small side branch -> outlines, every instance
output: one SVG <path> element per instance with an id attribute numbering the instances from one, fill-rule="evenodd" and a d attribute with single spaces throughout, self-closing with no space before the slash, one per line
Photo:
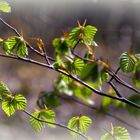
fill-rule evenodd
<path id="1" fill-rule="evenodd" d="M 56 60 L 50 57 L 46 55 L 48 54 L 46 54 L 42 53 L 35 49 L 28 43 L 26 42 L 27 47 L 37 54 L 45 58 L 48 64 L 50 64 L 49 60 L 50 61 L 54 61 Z M 0 21 L 14 32 L 17 36 L 21 37 L 21 35 L 17 30 L 17 29 L 13 27 L 13 26 L 9 24 L 1 18 L 0 17 Z"/>
<path id="2" fill-rule="evenodd" d="M 116 74 L 112 71 L 108 71 L 109 75 L 112 76 L 113 76 L 114 80 L 118 83 L 124 86 L 125 87 L 126 87 L 131 90 L 138 94 L 140 94 L 140 91 L 135 88 L 129 84 L 127 83 L 123 80 Z"/>
<path id="3" fill-rule="evenodd" d="M 121 101 L 127 104 L 136 108 L 140 109 L 140 105 L 134 103 L 130 101 L 123 97 L 122 98 L 114 96 L 112 96 L 97 89 L 96 89 L 85 82 L 81 80 L 76 76 L 74 76 L 70 74 L 65 71 L 60 69 L 56 69 L 51 65 L 50 65 L 36 61 L 32 59 L 19 57 L 17 56 L 8 55 L 2 54 L 0 52 L 0 56 L 3 57 L 5 57 L 19 60 L 30 63 L 45 67 L 46 68 L 48 68 L 57 72 L 63 74 L 76 81 L 82 85 L 88 88 L 94 92 L 94 93 L 98 95 L 103 96 L 116 100 Z"/>
<path id="4" fill-rule="evenodd" d="M 29 116 L 35 119 L 40 122 L 47 123 L 45 124 L 50 124 L 63 128 L 72 132 L 79 135 L 87 140 L 88 140 L 88 137 L 87 136 L 83 134 L 68 127 L 64 125 L 59 123 L 55 123 L 47 121 L 34 117 L 32 114 L 25 110 L 26 111 L 21 111 L 23 112 Z"/>

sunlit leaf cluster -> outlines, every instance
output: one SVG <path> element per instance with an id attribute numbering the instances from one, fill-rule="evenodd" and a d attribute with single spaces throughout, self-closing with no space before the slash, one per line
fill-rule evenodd
<path id="1" fill-rule="evenodd" d="M 2 109 L 6 114 L 6 115 L 10 116 L 14 114 L 16 111 L 17 110 L 25 110 L 26 108 L 26 102 L 27 102 L 25 98 L 25 97 L 20 94 L 16 93 L 18 94 L 13 95 L 6 85 L 2 82 L 0 82 L 0 95 L 1 99 Z"/>

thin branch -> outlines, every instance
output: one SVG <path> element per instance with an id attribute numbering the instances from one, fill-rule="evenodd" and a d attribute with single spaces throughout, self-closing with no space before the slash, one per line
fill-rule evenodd
<path id="1" fill-rule="evenodd" d="M 121 67 L 117 68 L 116 72 L 115 70 L 114 76 L 113 74 L 109 81 L 109 84 L 114 78 L 116 74 L 117 76 L 118 71 L 119 73 L 120 68 Z"/>
<path id="2" fill-rule="evenodd" d="M 111 132 L 104 128 L 104 129 L 114 140 L 118 140 L 117 139 Z"/>
<path id="3" fill-rule="evenodd" d="M 0 53 L 1 58 L 2 57 L 6 57 L 19 60 L 30 63 L 45 67 L 46 68 L 48 68 L 60 73 L 65 75 L 80 83 L 82 85 L 83 85 L 91 90 L 96 94 L 102 96 L 109 97 L 109 98 L 124 102 L 125 103 L 134 107 L 140 109 L 140 105 L 137 104 L 130 101 L 123 97 L 120 97 L 112 96 L 101 91 L 96 89 L 89 85 L 85 82 L 79 79 L 76 75 L 72 75 L 61 69 L 56 69 L 51 65 L 46 64 L 33 60 L 28 58 L 24 58 L 16 56 L 7 55 L 3 54 Z"/>
<path id="4" fill-rule="evenodd" d="M 137 93 L 138 94 L 140 94 L 140 91 L 135 88 L 129 84 L 127 83 L 123 80 L 117 75 L 112 71 L 108 71 L 109 75 L 113 76 L 115 81 L 124 86 Z"/>
<path id="5" fill-rule="evenodd" d="M 134 103 L 130 101 L 123 97 L 119 97 L 111 96 L 105 93 L 94 88 L 83 81 L 82 81 L 76 76 L 74 76 L 70 74 L 63 70 L 59 69 L 54 69 L 52 65 L 45 64 L 34 60 L 28 58 L 24 58 L 13 56 L 6 55 L 2 54 L 0 54 L 0 56 L 7 57 L 20 60 L 27 62 L 28 62 L 39 65 L 45 67 L 49 68 L 53 70 L 63 74 L 69 77 L 83 85 L 87 87 L 93 91 L 97 94 L 101 96 L 105 96 L 110 98 L 118 100 L 128 104 L 132 106 L 140 109 L 140 105 Z M 0 17 L 0 21 L 15 32 L 19 37 L 20 35 L 15 28 L 10 25 L 1 18 Z M 76 47 L 80 40 L 75 44 L 74 48 Z M 31 49 L 37 53 L 38 53 L 38 52 L 31 48 Z M 31 47 L 30 44 L 29 47 Z"/>
<path id="6" fill-rule="evenodd" d="M 84 58 L 75 53 L 74 51 L 77 46 L 80 42 L 80 40 L 78 40 L 71 51 L 74 56 L 84 61 L 92 62 L 93 63 L 95 61 L 90 59 Z"/>
<path id="7" fill-rule="evenodd" d="M 57 96 L 65 100 L 71 100 L 78 104 L 79 104 L 88 108 L 92 110 L 98 111 L 100 110 L 96 107 L 92 105 L 90 105 L 76 98 L 68 96 L 65 97 L 61 95 L 59 95 Z M 108 112 L 103 112 L 103 114 L 114 119 L 115 119 L 128 126 L 131 127 L 136 130 L 140 130 L 140 128 L 133 125 L 129 123 L 114 115 Z"/>
<path id="8" fill-rule="evenodd" d="M 79 135 L 84 138 L 88 140 L 88 137 L 85 135 L 79 132 L 68 127 L 64 125 L 59 123 L 55 123 L 47 121 L 34 117 L 32 114 L 25 110 L 21 111 L 23 112 L 29 116 L 35 119 L 40 122 L 47 123 L 45 124 L 50 124 L 63 128 L 68 130 Z"/>
<path id="9" fill-rule="evenodd" d="M 45 59 L 46 59 L 48 64 L 50 64 L 48 62 L 49 60 L 54 61 L 56 60 L 52 58 L 43 53 L 42 53 L 35 49 L 27 42 L 26 43 L 27 47 L 28 47 L 34 52 L 39 55 L 43 57 L 45 57 Z M 17 36 L 21 37 L 20 33 L 18 32 L 16 28 L 13 27 L 13 26 L 9 24 L 0 17 L 0 21 L 9 28 L 13 31 L 14 31 L 14 32 Z M 47 57 L 48 58 L 46 58 L 46 57 Z"/>
<path id="10" fill-rule="evenodd" d="M 20 33 L 15 29 L 17 28 L 15 28 L 9 24 L 1 18 L 0 17 L 0 21 L 4 24 L 9 28 L 14 31 L 16 35 L 21 36 Z"/>
<path id="11" fill-rule="evenodd" d="M 113 82 L 110 81 L 108 82 L 109 84 L 114 90 L 118 97 L 122 98 L 122 96 L 117 89 L 113 83 Z"/>

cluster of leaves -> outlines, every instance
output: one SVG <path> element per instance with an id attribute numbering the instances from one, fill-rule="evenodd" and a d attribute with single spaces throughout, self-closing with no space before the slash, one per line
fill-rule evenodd
<path id="1" fill-rule="evenodd" d="M 109 64 L 102 61 L 101 60 L 97 62 L 94 59 L 94 49 L 97 45 L 94 39 L 97 29 L 96 27 L 89 25 L 86 26 L 85 23 L 81 26 L 78 21 L 78 27 L 74 28 L 69 34 L 65 34 L 59 38 L 55 38 L 52 43 L 55 49 L 55 54 L 56 62 L 52 63 L 55 69 L 60 69 L 66 72 L 79 78 L 95 88 L 101 90 L 103 82 L 108 82 L 109 78 L 109 74 L 105 70 L 109 68 Z M 58 99 L 58 94 L 62 94 L 62 93 L 82 99 L 85 103 L 93 104 L 93 101 L 91 99 L 92 91 L 77 82 L 73 81 L 71 78 L 61 74 L 61 75 L 56 83 L 55 91 L 48 93 L 37 101 L 38 106 L 42 109 L 34 112 L 30 117 L 30 123 L 33 128 L 38 132 L 42 130 L 45 125 L 50 127 L 54 127 L 55 121 L 55 112 L 50 109 L 56 107 L 61 104 Z M 12 94 L 11 92 L 5 84 L 1 82 L 0 85 L 0 102 L 2 105 L 2 110 L 9 116 L 13 115 L 17 111 L 15 110 L 20 110 L 25 111 L 26 107 L 26 99 L 20 94 Z M 0 39 L 0 44 L 4 52 L 8 55 L 14 55 L 25 58 L 28 54 L 27 43 L 21 36 L 13 36 L 6 39 Z M 133 82 L 136 87 L 140 88 L 140 59 L 139 55 L 133 55 L 127 52 L 126 52 L 121 55 L 120 60 L 120 67 L 123 72 L 128 73 L 133 72 Z M 68 121 L 67 127 L 75 131 L 85 134 L 89 128 L 92 123 L 92 120 L 86 116 L 75 116 Z M 101 140 L 130 140 L 129 134 L 125 128 L 119 127 L 112 127 L 110 132 L 109 130 L 106 134 L 102 136 Z M 85 46 L 89 50 L 85 54 L 83 59 L 74 55 L 74 51 L 75 47 L 80 44 Z M 112 103 L 117 106 L 122 106 L 122 103 L 117 101 L 113 102 L 111 99 L 104 97 L 102 104 L 106 108 Z M 9 13 L 11 9 L 7 2 L 0 2 L 0 11 Z M 45 53 L 44 45 L 41 39 L 37 43 L 38 47 L 41 52 Z M 128 98 L 132 101 L 134 101 L 139 104 L 139 102 L 135 96 Z M 114 91 L 109 89 L 108 93 L 114 96 L 115 95 Z M 76 133 L 72 132 L 71 133 L 76 139 L 78 136 Z M 128 107 L 128 111 L 132 114 L 134 110 Z M 85 61 L 88 59 L 92 60 L 92 64 L 90 61 Z"/>
<path id="2" fill-rule="evenodd" d="M 7 116 L 11 116 L 18 110 L 25 111 L 27 102 L 25 98 L 25 97 L 20 94 L 17 94 L 13 95 L 7 86 L 2 82 L 0 82 L 0 100 L 2 105 L 2 109 L 6 114 Z M 40 132 L 44 127 L 46 125 L 50 127 L 55 127 L 55 113 L 53 110 L 49 109 L 45 106 L 45 109 L 37 110 L 30 115 L 30 120 L 29 120 L 31 125 L 35 131 Z M 78 131 L 84 134 L 85 134 L 92 123 L 91 119 L 85 116 L 79 116 L 81 117 L 76 116 L 69 120 L 68 124 L 68 128 L 69 128 L 78 132 Z M 71 133 L 74 137 L 80 136 L 75 133 L 73 133 L 75 132 Z"/>
<path id="3" fill-rule="evenodd" d="M 28 50 L 26 45 L 26 41 L 21 37 L 20 37 L 15 36 L 11 37 L 7 39 L 2 40 L 1 43 L 0 43 L 3 49 L 6 54 L 16 54 L 20 57 L 26 57 L 28 54 Z"/>
<path id="4" fill-rule="evenodd" d="M 26 108 L 26 100 L 22 95 L 17 93 L 18 94 L 13 95 L 6 85 L 4 83 L 0 82 L 0 95 L 2 107 L 2 110 L 9 116 L 13 115 L 16 111 L 17 110 L 25 110 Z"/>

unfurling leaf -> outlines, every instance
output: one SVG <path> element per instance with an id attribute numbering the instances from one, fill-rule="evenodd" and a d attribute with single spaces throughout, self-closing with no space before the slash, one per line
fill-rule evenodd
<path id="1" fill-rule="evenodd" d="M 97 31 L 97 28 L 93 26 L 87 25 L 89 26 L 87 26 L 83 27 L 85 26 L 80 26 L 75 28 L 70 32 L 69 37 L 70 41 L 74 44 L 79 41 L 79 40 L 85 44 L 91 45 L 95 45 L 95 42 L 93 40 L 95 35 Z"/>
<path id="2" fill-rule="evenodd" d="M 69 120 L 68 125 L 68 127 L 76 131 L 78 131 L 84 134 L 87 132 L 89 128 L 92 123 L 92 120 L 86 116 L 76 116 L 78 117 L 73 117 L 73 118 Z M 71 131 L 72 136 L 77 137 L 78 135 L 72 132 Z"/>

